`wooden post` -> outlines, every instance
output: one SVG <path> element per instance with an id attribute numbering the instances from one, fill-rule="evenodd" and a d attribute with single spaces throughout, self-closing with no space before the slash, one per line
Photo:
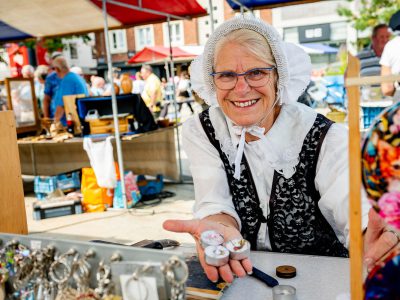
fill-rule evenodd
<path id="1" fill-rule="evenodd" d="M 22 181 L 18 147 L 17 144 L 15 119 L 13 111 L 0 112 L 0 144 L 2 147 L 0 154 L 0 232 L 6 233 L 27 234 L 28 232 L 24 199 L 23 185 Z"/>
<path id="2" fill-rule="evenodd" d="M 363 295 L 363 244 L 361 214 L 361 138 L 359 125 L 360 121 L 359 115 L 360 103 L 360 93 L 359 86 L 347 86 L 348 100 L 348 113 L 349 135 L 349 209 L 350 231 L 350 242 L 349 246 L 350 258 L 351 297 L 352 300 L 360 300 L 364 298 Z M 360 64 L 358 59 L 350 54 L 348 54 L 348 64 L 347 77 L 359 77 Z"/>

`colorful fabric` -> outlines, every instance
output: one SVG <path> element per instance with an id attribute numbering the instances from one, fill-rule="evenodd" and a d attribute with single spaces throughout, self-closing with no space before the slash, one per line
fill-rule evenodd
<path id="1" fill-rule="evenodd" d="M 400 274 L 400 254 L 398 251 L 390 255 L 383 263 L 383 267 L 381 264 L 371 271 L 367 278 L 364 286 L 365 288 L 365 299 L 368 300 L 378 299 L 383 300 L 400 300 L 400 286 L 399 282 Z"/>
<path id="2" fill-rule="evenodd" d="M 400 132 L 400 103 L 397 103 L 386 109 L 374 123 L 364 142 L 362 152 L 362 164 L 363 168 L 362 181 L 374 208 L 387 223 L 395 228 L 400 229 Z"/>

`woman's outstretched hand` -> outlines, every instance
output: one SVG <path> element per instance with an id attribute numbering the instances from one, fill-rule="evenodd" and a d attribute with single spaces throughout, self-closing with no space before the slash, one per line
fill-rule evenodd
<path id="1" fill-rule="evenodd" d="M 203 220 L 168 220 L 163 223 L 164 229 L 175 232 L 188 233 L 192 235 L 196 242 L 196 246 L 199 260 L 207 276 L 211 281 L 216 282 L 220 276 L 225 281 L 231 283 L 233 280 L 235 275 L 239 277 L 243 277 L 247 274 L 252 272 L 252 264 L 249 258 L 240 261 L 236 260 L 229 260 L 229 263 L 220 267 L 216 267 L 209 265 L 205 262 L 204 250 L 200 244 L 200 236 L 202 232 L 209 230 L 214 230 L 223 235 L 225 242 L 237 238 L 241 238 L 240 232 L 234 227 L 225 225 L 213 220 L 201 219 Z"/>

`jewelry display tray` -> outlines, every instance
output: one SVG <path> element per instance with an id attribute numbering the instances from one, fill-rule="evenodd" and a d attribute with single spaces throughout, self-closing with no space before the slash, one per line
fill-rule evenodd
<path id="1" fill-rule="evenodd" d="M 50 245 L 54 246 L 57 254 L 65 253 L 72 248 L 83 255 L 89 250 L 93 250 L 96 254 L 87 261 L 91 264 L 92 270 L 90 277 L 90 286 L 96 286 L 96 270 L 101 260 L 104 260 L 104 263 L 108 264 L 112 264 L 111 257 L 120 256 L 120 262 L 143 262 L 144 264 L 147 262 L 158 263 L 162 264 L 167 262 L 170 258 L 174 256 L 179 258 L 183 261 L 185 261 L 182 253 L 168 250 L 160 250 L 108 244 L 70 240 L 64 240 L 52 238 L 47 238 L 25 235 L 0 233 L 0 249 L 8 242 L 14 240 L 19 242 L 31 249 L 39 249 Z M 165 282 L 168 300 L 170 297 L 170 292 L 171 288 L 166 279 Z M 180 270 L 177 271 L 177 276 L 180 276 Z M 117 278 L 113 278 L 114 283 Z"/>

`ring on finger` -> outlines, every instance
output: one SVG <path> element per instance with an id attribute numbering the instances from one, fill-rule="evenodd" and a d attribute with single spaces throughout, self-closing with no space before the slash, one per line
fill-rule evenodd
<path id="1" fill-rule="evenodd" d="M 396 243 L 397 245 L 400 241 L 400 237 L 399 233 L 395 230 L 390 228 L 385 228 L 383 232 L 383 233 L 388 232 L 392 233 L 397 239 Z"/>

